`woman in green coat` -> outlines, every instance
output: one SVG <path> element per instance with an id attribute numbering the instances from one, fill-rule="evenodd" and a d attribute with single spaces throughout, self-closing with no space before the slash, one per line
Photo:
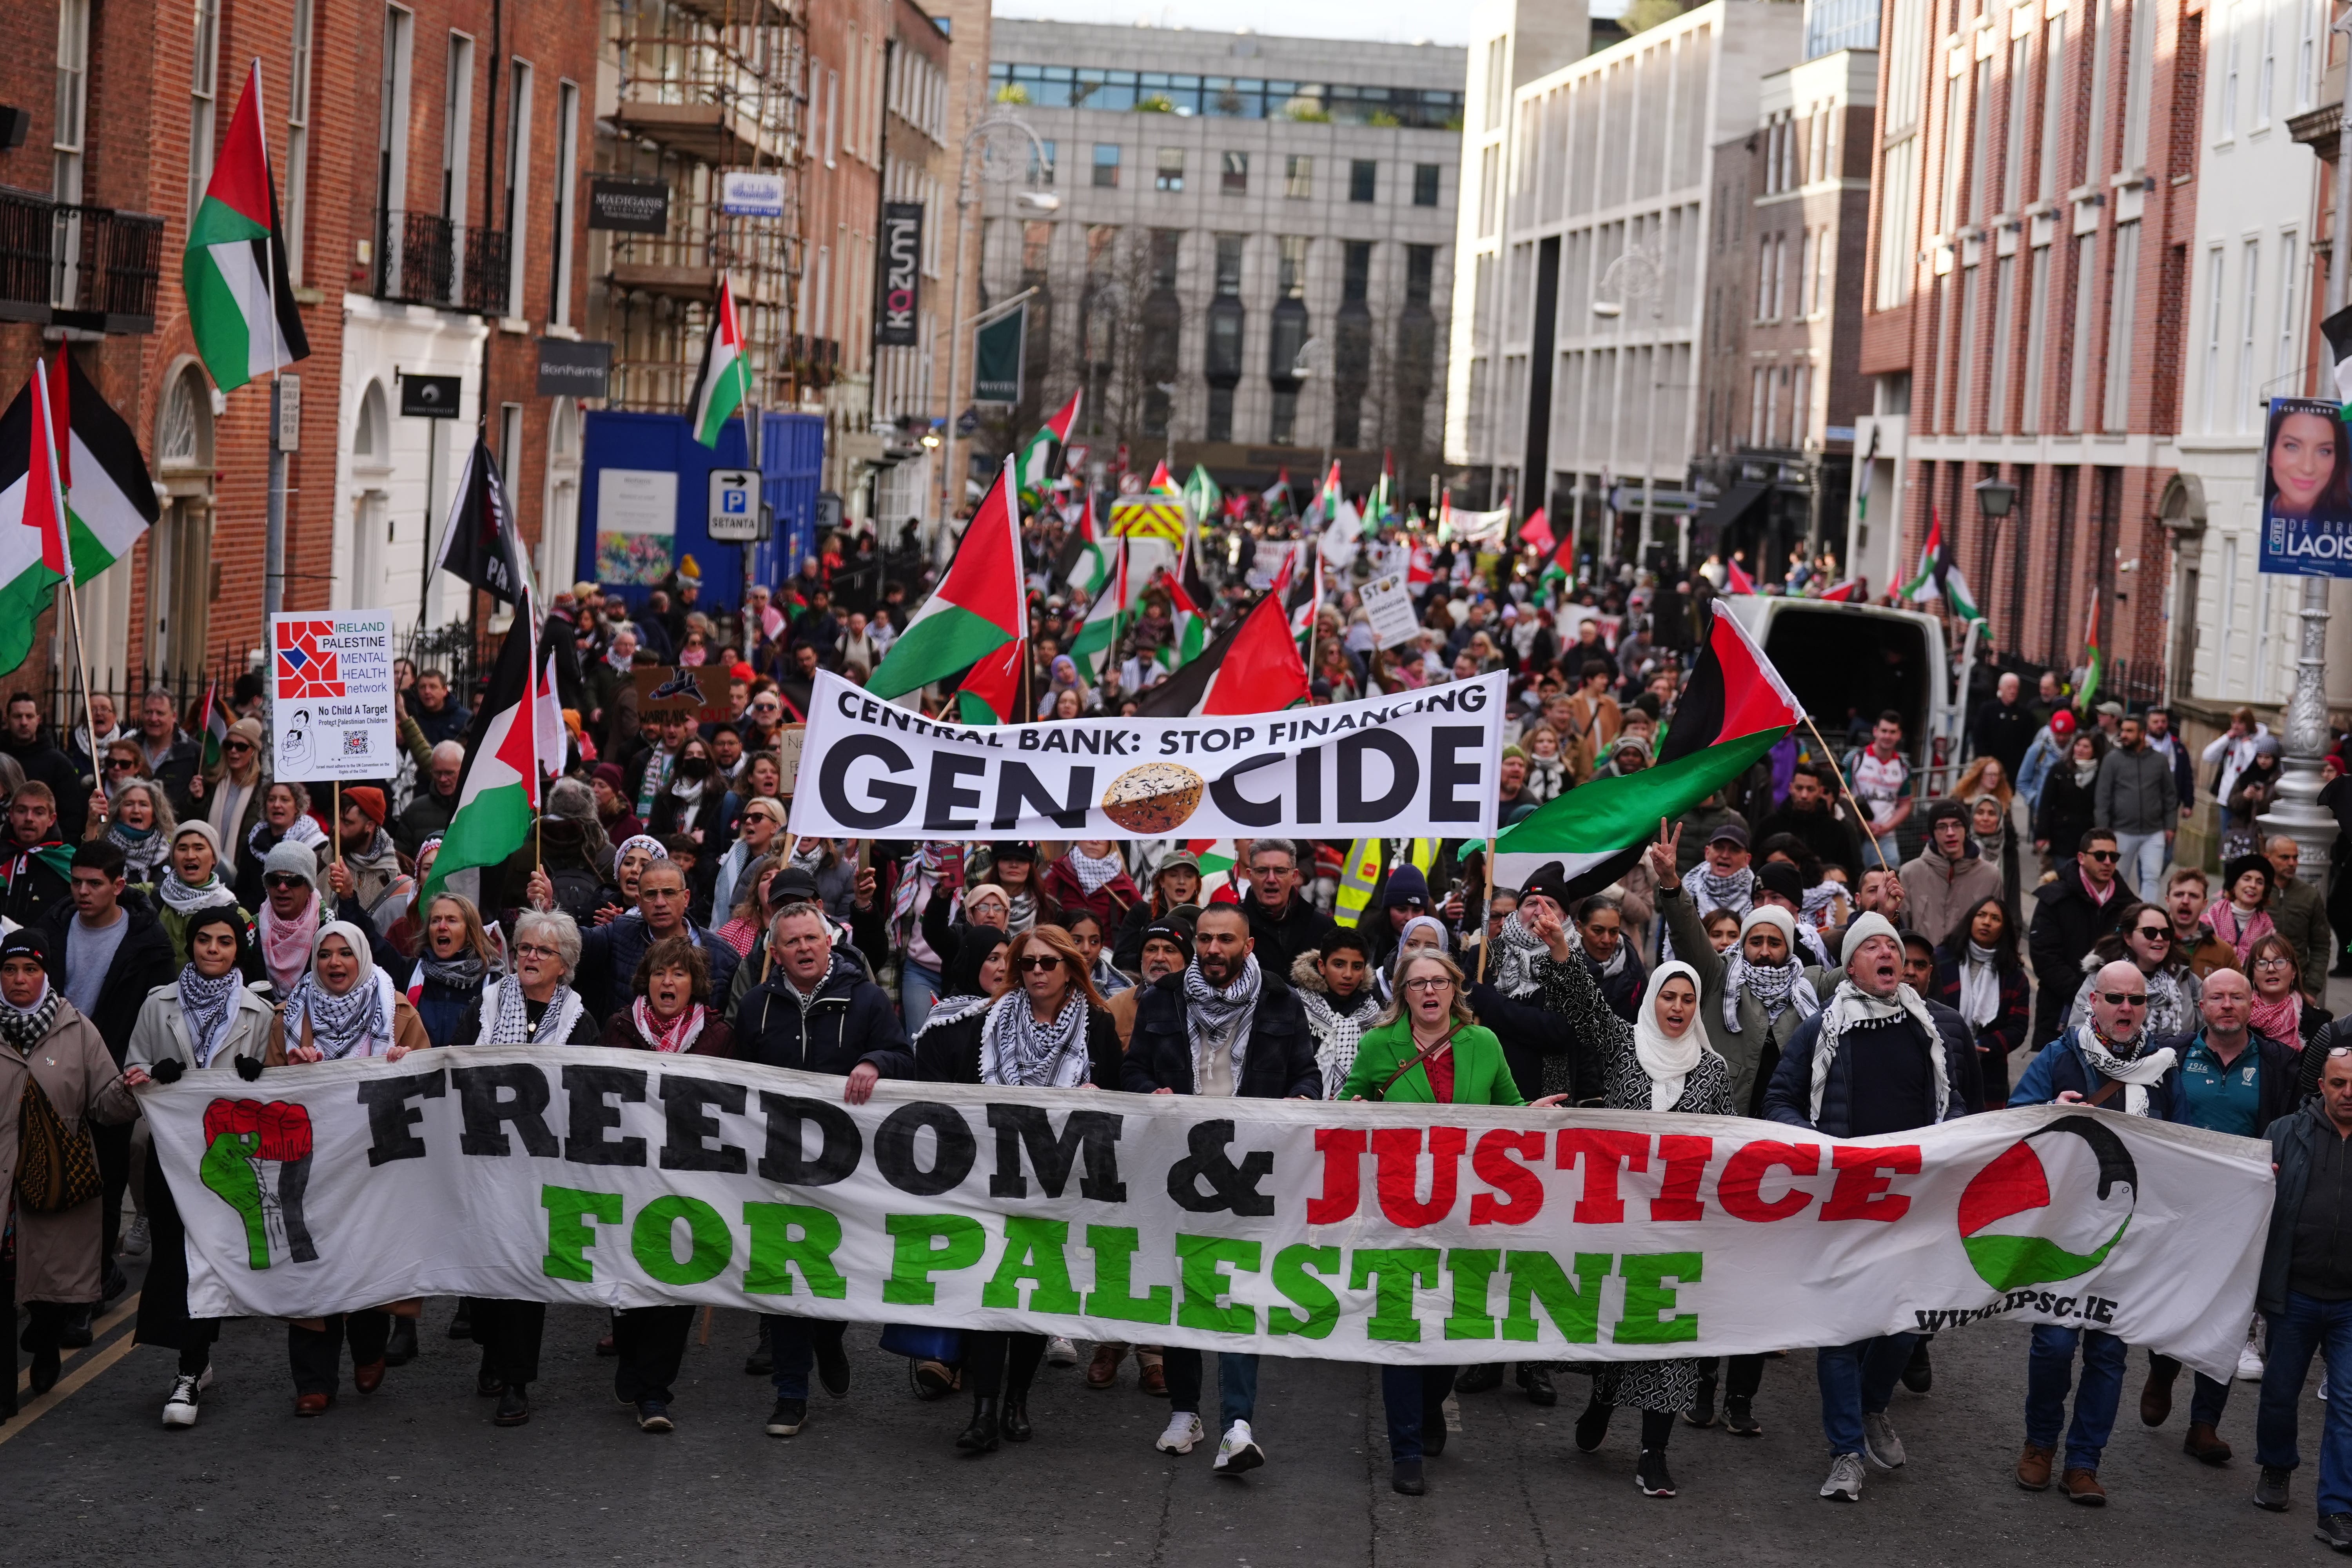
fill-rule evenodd
<path id="1" fill-rule="evenodd" d="M 1433 950 L 1411 953 L 1398 970 L 1396 990 L 1375 1026 L 1361 1037 L 1342 1099 L 1424 1104 L 1524 1105 L 1496 1034 L 1477 1024 L 1467 1002 L 1464 973 L 1449 956 Z M 1457 1367 L 1388 1364 L 1380 1369 L 1392 1458 L 1392 1488 L 1406 1496 L 1423 1493 L 1423 1455 L 1442 1452 L 1446 1432 L 1442 1408 L 1458 1371 Z M 1536 1102 L 1537 1106 L 1557 1104 L 1560 1096 Z"/>

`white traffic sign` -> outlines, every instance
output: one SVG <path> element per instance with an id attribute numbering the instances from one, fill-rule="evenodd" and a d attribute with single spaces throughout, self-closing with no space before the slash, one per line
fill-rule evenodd
<path id="1" fill-rule="evenodd" d="M 709 474 L 708 534 L 712 541 L 721 542 L 755 542 L 761 536 L 760 476 L 755 471 L 737 469 L 712 469 Z"/>

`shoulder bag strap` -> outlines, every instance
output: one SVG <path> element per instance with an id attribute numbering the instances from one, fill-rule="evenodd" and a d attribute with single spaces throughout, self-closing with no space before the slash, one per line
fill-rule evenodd
<path id="1" fill-rule="evenodd" d="M 1423 1067 L 1451 1044 L 1455 1031 L 1450 1030 L 1444 1037 L 1400 1065 L 1381 1086 L 1378 1098 L 1384 1100 L 1386 1094 L 1401 1078 L 1416 1067 Z"/>

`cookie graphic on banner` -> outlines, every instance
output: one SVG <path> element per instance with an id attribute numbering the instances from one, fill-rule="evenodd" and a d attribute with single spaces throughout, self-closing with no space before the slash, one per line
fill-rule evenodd
<path id="1" fill-rule="evenodd" d="M 1205 786 L 1202 777 L 1189 768 L 1174 763 L 1158 762 L 1137 765 L 1115 777 L 1100 801 L 1104 813 L 1128 830 L 1151 836 L 1171 835 L 1199 806 Z"/>

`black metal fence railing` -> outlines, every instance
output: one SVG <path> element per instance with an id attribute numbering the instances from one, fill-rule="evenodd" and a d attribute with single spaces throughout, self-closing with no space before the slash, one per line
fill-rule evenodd
<path id="1" fill-rule="evenodd" d="M 2115 660 L 2104 661 L 2095 701 L 2116 700 L 2135 710 L 2164 702 L 2166 691 L 2166 670 L 2161 660 Z M 2043 673 L 2054 668 L 2062 686 L 2071 686 L 2077 667 L 2054 667 L 2029 660 L 2014 651 L 1997 654 L 1994 662 L 1999 671 L 2019 673 L 2030 702 Z"/>
<path id="2" fill-rule="evenodd" d="M 504 231 L 480 226 L 462 226 L 439 215 L 380 209 L 377 215 L 377 262 L 373 291 L 380 298 L 491 315 L 505 313 L 509 297 L 509 237 Z"/>
<path id="3" fill-rule="evenodd" d="M 163 219 L 86 205 L 58 203 L 32 193 L 0 188 L 0 318 L 121 333 L 152 332 L 162 255 Z"/>

